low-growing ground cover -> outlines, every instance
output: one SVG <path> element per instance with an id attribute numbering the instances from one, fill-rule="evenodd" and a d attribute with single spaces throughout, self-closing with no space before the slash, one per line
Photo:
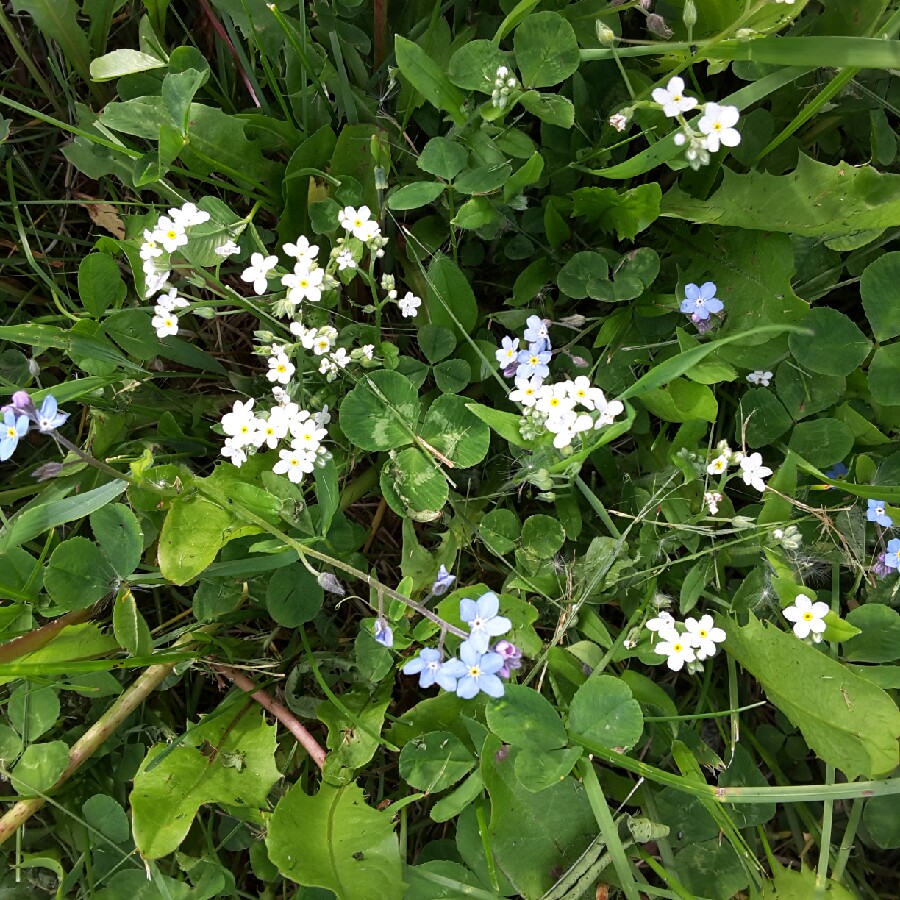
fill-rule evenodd
<path id="1" fill-rule="evenodd" d="M 887 898 L 896 895 L 900 657 L 900 353 L 897 139 L 900 10 L 886 1 L 740 0 L 413 2 L 14 0 L 0 9 L 6 71 L 0 92 L 3 270 L 0 580 L 0 763 L 7 787 L 0 828 L 2 896 L 363 899 L 452 898 Z"/>

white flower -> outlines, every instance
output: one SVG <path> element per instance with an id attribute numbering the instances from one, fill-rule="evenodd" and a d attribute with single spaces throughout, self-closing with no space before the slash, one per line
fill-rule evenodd
<path id="1" fill-rule="evenodd" d="M 421 306 L 422 300 L 408 291 L 404 297 L 397 301 L 403 316 L 411 318 L 416 317 L 418 308 Z"/>
<path id="2" fill-rule="evenodd" d="M 590 410 L 596 409 L 598 403 L 605 403 L 605 397 L 602 390 L 591 385 L 589 379 L 585 376 L 577 376 L 574 380 L 565 382 L 566 389 L 572 400 Z"/>
<path id="3" fill-rule="evenodd" d="M 329 352 L 332 345 L 328 334 L 320 334 L 315 340 L 311 348 L 316 356 L 320 356 Z"/>
<path id="4" fill-rule="evenodd" d="M 273 467 L 273 471 L 277 474 L 287 474 L 290 481 L 297 484 L 302 480 L 304 475 L 312 472 L 314 468 L 313 457 L 301 450 L 292 449 L 279 451 L 280 460 Z"/>
<path id="5" fill-rule="evenodd" d="M 171 275 L 171 271 L 167 270 L 163 272 L 156 273 L 153 271 L 147 272 L 145 268 L 145 297 L 149 298 L 168 286 L 168 279 Z"/>
<path id="6" fill-rule="evenodd" d="M 665 610 L 661 610 L 657 617 L 647 621 L 645 626 L 650 632 L 657 633 L 665 629 L 674 628 L 675 624 L 675 618 Z"/>
<path id="7" fill-rule="evenodd" d="M 697 123 L 699 129 L 706 137 L 706 148 L 711 152 L 717 152 L 721 144 L 727 147 L 737 146 L 740 142 L 740 133 L 733 127 L 739 120 L 739 110 L 733 106 L 723 106 L 710 102 L 705 105 L 704 113 Z"/>
<path id="8" fill-rule="evenodd" d="M 707 467 L 707 473 L 711 475 L 721 475 L 728 469 L 729 459 L 724 453 L 715 458 Z"/>
<path id="9" fill-rule="evenodd" d="M 812 633 L 813 640 L 817 642 L 821 641 L 823 632 L 827 629 L 824 618 L 829 611 L 829 606 L 825 603 L 820 601 L 814 602 L 805 594 L 798 594 L 793 605 L 789 606 L 783 610 L 784 617 L 794 623 L 793 628 L 794 634 L 801 639 L 805 639 Z"/>
<path id="10" fill-rule="evenodd" d="M 365 344 L 360 349 L 361 357 L 369 361 L 373 361 L 374 357 L 375 348 L 373 344 Z"/>
<path id="11" fill-rule="evenodd" d="M 140 247 L 140 258 L 145 261 L 161 256 L 164 251 L 155 238 L 154 233 L 148 230 L 144 230 L 144 241 Z"/>
<path id="12" fill-rule="evenodd" d="M 497 68 L 496 73 L 496 78 L 501 80 L 506 78 L 509 73 L 509 69 L 504 65 L 502 65 Z"/>
<path id="13" fill-rule="evenodd" d="M 341 369 L 345 368 L 351 360 L 345 348 L 338 348 L 331 356 L 332 363 Z"/>
<path id="14" fill-rule="evenodd" d="M 232 438 L 232 443 L 236 446 L 245 446 L 256 441 L 256 435 L 260 428 L 260 421 L 252 411 L 255 400 L 251 399 L 245 403 L 240 401 L 235 402 L 231 411 L 223 416 L 221 424 L 225 434 Z"/>
<path id="15" fill-rule="evenodd" d="M 287 299 L 291 304 L 299 304 L 303 299 L 313 302 L 317 302 L 321 299 L 324 274 L 324 270 L 318 267 L 310 269 L 303 262 L 298 262 L 295 266 L 293 273 L 282 276 L 281 283 L 288 288 Z"/>
<path id="16" fill-rule="evenodd" d="M 291 447 L 296 450 L 313 453 L 317 450 L 327 434 L 326 430 L 317 426 L 314 418 L 308 418 L 303 426 L 292 431 L 293 438 L 291 442 Z"/>
<path id="17" fill-rule="evenodd" d="M 183 229 L 196 225 L 202 224 L 206 222 L 210 219 L 210 213 L 201 210 L 192 202 L 186 202 L 180 209 L 174 208 L 168 210 L 169 216 L 174 220 L 175 224 Z"/>
<path id="18" fill-rule="evenodd" d="M 188 243 L 188 238 L 182 226 L 166 216 L 161 216 L 153 233 L 153 239 L 161 243 L 166 252 L 171 253 Z"/>
<path id="19" fill-rule="evenodd" d="M 319 249 L 318 245 L 311 245 L 305 236 L 300 236 L 296 243 L 285 243 L 282 250 L 288 255 L 294 258 L 297 262 L 306 263 L 308 268 L 316 267 Z"/>
<path id="20" fill-rule="evenodd" d="M 177 290 L 174 288 L 170 288 L 167 293 L 156 298 L 157 307 L 165 310 L 172 311 L 178 308 L 184 308 L 189 306 L 189 301 L 177 295 Z"/>
<path id="21" fill-rule="evenodd" d="M 537 401 L 539 392 L 542 385 L 542 379 L 536 376 L 529 378 L 525 377 L 515 378 L 515 390 L 511 391 L 509 395 L 509 399 L 522 405 L 527 408 L 534 407 Z"/>
<path id="22" fill-rule="evenodd" d="M 247 454 L 242 444 L 234 438 L 226 438 L 221 453 L 225 457 L 229 459 L 234 466 L 239 467 L 247 460 Z"/>
<path id="23" fill-rule="evenodd" d="M 239 244 L 229 239 L 223 244 L 217 247 L 214 252 L 217 256 L 225 257 L 237 254 L 240 250 Z"/>
<path id="24" fill-rule="evenodd" d="M 331 422 L 331 415 L 327 404 L 322 406 L 322 408 L 314 417 L 317 427 L 324 428 Z"/>
<path id="25" fill-rule="evenodd" d="M 168 309 L 162 306 L 157 306 L 154 311 L 156 313 L 151 320 L 151 324 L 156 330 L 158 338 L 162 339 L 170 335 L 176 335 L 178 331 L 178 317 Z"/>
<path id="26" fill-rule="evenodd" d="M 656 653 L 667 656 L 667 665 L 669 669 L 676 672 L 681 670 L 686 662 L 690 663 L 695 661 L 696 655 L 687 635 L 680 635 L 672 625 L 659 631 L 662 640 L 654 647 Z"/>
<path id="27" fill-rule="evenodd" d="M 740 467 L 742 471 L 742 478 L 745 484 L 749 485 L 761 492 L 765 490 L 765 483 L 763 479 L 772 474 L 772 470 L 764 465 L 760 453 L 754 453 L 740 459 Z"/>
<path id="28" fill-rule="evenodd" d="M 565 383 L 561 382 L 556 384 L 544 385 L 540 388 L 535 406 L 537 410 L 552 418 L 558 418 L 564 413 L 574 410 L 575 402 L 569 395 Z"/>
<path id="29" fill-rule="evenodd" d="M 697 98 L 689 97 L 684 95 L 685 84 L 682 78 L 677 76 L 671 78 L 666 88 L 657 88 L 653 90 L 651 95 L 653 100 L 663 106 L 663 111 L 666 116 L 676 118 L 682 113 L 697 107 L 698 103 Z"/>
<path id="30" fill-rule="evenodd" d="M 722 499 L 721 493 L 717 492 L 706 492 L 704 495 L 704 502 L 708 509 L 711 515 L 717 515 L 719 507 L 718 505 Z"/>
<path id="31" fill-rule="evenodd" d="M 501 339 L 501 346 L 495 352 L 495 358 L 502 370 L 516 361 L 519 353 L 519 339 L 506 336 Z"/>
<path id="32" fill-rule="evenodd" d="M 341 250 L 336 257 L 337 266 L 339 271 L 356 268 L 356 263 L 350 251 L 348 250 Z"/>
<path id="33" fill-rule="evenodd" d="M 757 370 L 745 376 L 747 381 L 752 384 L 762 385 L 764 387 L 768 387 L 773 374 L 771 371 Z"/>
<path id="34" fill-rule="evenodd" d="M 617 416 L 624 412 L 624 404 L 618 400 L 607 401 L 601 391 L 600 398 L 594 400 L 595 408 L 599 415 L 595 422 L 594 427 L 598 429 L 606 425 L 612 424 Z"/>
<path id="35" fill-rule="evenodd" d="M 275 382 L 284 385 L 288 384 L 295 371 L 295 367 L 284 353 L 278 353 L 280 354 L 269 356 L 268 363 L 269 370 L 267 375 L 268 381 Z"/>
<path id="36" fill-rule="evenodd" d="M 628 123 L 628 118 L 624 115 L 620 113 L 612 115 L 609 119 L 609 124 L 618 132 L 624 131 Z"/>
<path id="37" fill-rule="evenodd" d="M 241 273 L 240 277 L 244 281 L 252 284 L 256 294 L 261 295 L 267 291 L 267 275 L 279 262 L 276 256 L 263 257 L 261 253 L 255 252 L 251 255 L 250 266 Z"/>
<path id="38" fill-rule="evenodd" d="M 720 643 L 726 639 L 726 634 L 724 630 L 714 626 L 714 621 L 711 615 L 705 614 L 698 620 L 688 616 L 685 621 L 686 636 L 697 652 L 697 659 L 702 660 L 714 656 L 717 648 L 715 644 Z"/>
<path id="39" fill-rule="evenodd" d="M 341 226 L 359 240 L 365 242 L 370 241 L 381 232 L 377 222 L 371 219 L 371 212 L 367 206 L 362 206 L 358 209 L 348 206 L 339 212 L 338 219 Z"/>

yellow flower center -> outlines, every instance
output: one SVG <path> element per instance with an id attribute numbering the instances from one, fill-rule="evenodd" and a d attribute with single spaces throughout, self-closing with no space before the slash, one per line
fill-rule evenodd
<path id="1" fill-rule="evenodd" d="M 708 633 L 705 629 L 701 629 L 698 633 L 701 638 L 706 638 L 708 634 Z"/>
<path id="2" fill-rule="evenodd" d="M 814 617 L 812 613 L 808 611 L 803 614 L 803 617 L 804 621 L 810 621 L 814 619 Z"/>
<path id="3" fill-rule="evenodd" d="M 714 124 L 713 128 L 717 131 L 721 131 L 723 127 L 721 123 L 718 122 Z"/>
<path id="4" fill-rule="evenodd" d="M 17 436 L 17 432 L 15 428 L 13 427 L 8 427 L 7 430 L 7 436 L 11 438 Z"/>
<path id="5" fill-rule="evenodd" d="M 681 643 L 677 643 L 673 645 L 673 651 L 676 653 L 681 653 L 683 650 L 683 646 Z"/>
<path id="6" fill-rule="evenodd" d="M 166 234 L 167 234 L 167 238 L 170 240 L 175 240 L 178 236 L 177 232 L 173 230 L 169 230 Z"/>
<path id="7" fill-rule="evenodd" d="M 473 677 L 479 677 L 481 673 L 480 666 L 473 666 L 468 669 L 468 674 Z"/>

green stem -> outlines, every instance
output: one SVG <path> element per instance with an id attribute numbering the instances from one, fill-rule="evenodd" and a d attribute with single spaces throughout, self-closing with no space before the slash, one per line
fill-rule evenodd
<path id="1" fill-rule="evenodd" d="M 865 800 L 858 796 L 853 802 L 842 842 L 832 870 L 832 879 L 838 883 L 842 880 L 849 856 L 854 847 L 854 840 L 860 822 Z"/>
<path id="2" fill-rule="evenodd" d="M 612 536 L 617 539 L 621 539 L 621 534 L 612 520 L 600 499 L 596 495 L 584 481 L 580 475 L 576 475 L 575 482 L 581 492 L 585 497 L 592 508 L 596 513 Z"/>

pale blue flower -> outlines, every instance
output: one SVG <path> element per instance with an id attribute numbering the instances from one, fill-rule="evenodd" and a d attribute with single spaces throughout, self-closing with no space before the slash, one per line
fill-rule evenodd
<path id="1" fill-rule="evenodd" d="M 448 591 L 456 579 L 455 576 L 451 575 L 443 564 L 441 564 L 436 578 L 432 586 L 431 591 L 431 596 L 442 596 Z"/>
<path id="2" fill-rule="evenodd" d="M 681 312 L 700 320 L 707 320 L 711 313 L 721 312 L 724 308 L 722 301 L 715 297 L 717 288 L 714 282 L 706 282 L 699 287 L 695 284 L 691 283 L 685 286 L 685 298 L 681 304 Z"/>
<path id="3" fill-rule="evenodd" d="M 495 593 L 489 592 L 481 596 L 477 601 L 464 597 L 460 602 L 460 616 L 463 622 L 468 623 L 470 629 L 469 642 L 478 653 L 487 653 L 491 638 L 500 636 L 508 632 L 512 628 L 512 624 L 508 618 L 498 615 L 499 609 L 499 599 Z"/>
<path id="4" fill-rule="evenodd" d="M 58 411 L 58 405 L 56 399 L 51 395 L 47 395 L 36 415 L 37 426 L 40 432 L 47 432 L 55 430 L 64 424 L 69 417 L 69 414 Z"/>
<path id="5" fill-rule="evenodd" d="M 520 351 L 517 358 L 518 364 L 515 373 L 515 378 L 524 378 L 537 377 L 543 379 L 549 375 L 549 369 L 548 364 L 552 355 L 550 351 L 533 351 L 529 349 Z"/>
<path id="6" fill-rule="evenodd" d="M 517 361 L 519 353 L 519 339 L 507 336 L 502 339 L 500 348 L 495 353 L 495 358 L 502 369 Z"/>
<path id="7" fill-rule="evenodd" d="M 15 450 L 20 439 L 27 433 L 29 425 L 28 417 L 23 414 L 17 416 L 11 408 L 7 408 L 3 415 L 3 424 L 0 428 L 0 461 L 5 461 L 9 459 Z"/>
<path id="8" fill-rule="evenodd" d="M 455 691 L 457 686 L 457 679 L 442 671 L 443 667 L 441 662 L 442 654 L 438 649 L 426 648 L 420 651 L 419 655 L 405 664 L 402 669 L 403 673 L 409 675 L 419 674 L 419 687 L 424 688 L 431 687 L 436 683 L 442 688 L 449 691 Z"/>
<path id="9" fill-rule="evenodd" d="M 441 671 L 458 680 L 456 688 L 457 695 L 463 699 L 473 699 L 479 692 L 483 692 L 494 698 L 498 698 L 504 695 L 504 685 L 497 673 L 504 667 L 504 658 L 498 653 L 490 652 L 482 653 L 472 643 L 470 639 L 462 643 L 459 650 L 460 658 L 452 658 L 442 666 Z"/>
<path id="10" fill-rule="evenodd" d="M 551 346 L 547 324 L 538 315 L 531 315 L 526 321 L 526 328 L 524 332 L 524 340 L 534 349 L 545 350 L 549 350 Z"/>
<path id="11" fill-rule="evenodd" d="M 385 620 L 379 617 L 375 623 L 373 632 L 375 640 L 379 643 L 388 648 L 393 647 L 393 633 L 391 628 Z"/>
<path id="12" fill-rule="evenodd" d="M 876 523 L 884 527 L 891 527 L 893 523 L 892 519 L 887 515 L 885 510 L 886 504 L 883 500 L 868 499 L 867 520 Z"/>
<path id="13" fill-rule="evenodd" d="M 843 462 L 839 462 L 831 469 L 825 472 L 827 478 L 831 478 L 833 480 L 839 480 L 845 477 L 849 473 L 849 469 Z"/>
<path id="14" fill-rule="evenodd" d="M 884 556 L 884 565 L 891 569 L 896 569 L 900 568 L 900 539 L 893 539 L 888 542 L 887 551 Z"/>

